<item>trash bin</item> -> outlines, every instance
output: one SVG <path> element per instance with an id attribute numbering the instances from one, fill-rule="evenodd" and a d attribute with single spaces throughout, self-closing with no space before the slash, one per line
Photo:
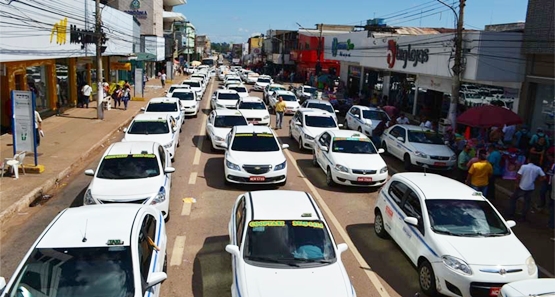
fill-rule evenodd
<path id="1" fill-rule="evenodd" d="M 445 118 L 441 118 L 439 121 L 438 128 L 440 134 L 444 134 L 447 128 L 447 127 L 451 126 L 451 122 L 450 120 Z"/>

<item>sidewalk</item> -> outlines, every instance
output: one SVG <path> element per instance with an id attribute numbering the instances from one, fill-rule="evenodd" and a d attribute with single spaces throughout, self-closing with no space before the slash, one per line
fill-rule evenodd
<path id="1" fill-rule="evenodd" d="M 145 106 L 148 99 L 165 95 L 158 79 L 152 79 L 147 82 L 145 89 L 145 101 L 129 101 L 128 110 L 118 109 L 104 110 L 104 120 L 97 120 L 96 102 L 92 102 L 88 109 L 82 108 L 67 109 L 61 116 L 54 116 L 44 119 L 42 125 L 45 137 L 41 139 L 41 144 L 38 148 L 38 164 L 43 165 L 45 169 L 41 174 L 28 173 L 24 176 L 21 172 L 18 180 L 6 175 L 0 179 L 0 226 L 18 212 L 26 208 L 36 198 L 52 189 L 58 181 L 70 174 L 74 166 L 76 166 L 90 154 L 108 144 L 131 120 L 139 112 L 141 107 Z M 12 135 L 6 134 L 0 136 L 0 158 L 13 158 L 13 146 Z M 32 154 L 25 157 L 24 164 L 34 165 L 34 157 Z"/>

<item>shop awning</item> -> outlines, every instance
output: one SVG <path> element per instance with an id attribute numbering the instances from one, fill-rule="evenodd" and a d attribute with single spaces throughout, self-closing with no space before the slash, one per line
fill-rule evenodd
<path id="1" fill-rule="evenodd" d="M 131 69 L 131 63 L 121 62 L 111 62 L 110 65 L 110 69 L 113 70 L 125 70 L 130 71 Z"/>

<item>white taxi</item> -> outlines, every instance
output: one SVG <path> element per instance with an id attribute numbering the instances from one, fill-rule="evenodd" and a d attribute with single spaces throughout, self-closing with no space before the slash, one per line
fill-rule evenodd
<path id="1" fill-rule="evenodd" d="M 239 94 L 241 98 L 248 97 L 249 95 L 247 88 L 244 85 L 240 84 L 235 84 L 231 85 L 228 85 L 227 88 L 229 90 L 234 90 Z"/>
<path id="2" fill-rule="evenodd" d="M 264 91 L 264 90 L 268 85 L 273 84 L 273 81 L 271 77 L 270 76 L 262 75 L 263 76 L 259 76 L 254 84 L 253 89 L 256 91 Z"/>
<path id="3" fill-rule="evenodd" d="M 328 112 L 333 116 L 337 123 L 338 121 L 339 123 L 337 116 L 338 110 L 335 110 L 333 106 L 329 101 L 317 99 L 307 99 L 301 104 L 300 108 L 310 108 L 323 110 Z"/>
<path id="4" fill-rule="evenodd" d="M 248 125 L 246 120 L 242 113 L 236 110 L 224 109 L 218 109 L 212 111 L 209 115 L 207 119 L 206 128 L 207 138 L 210 141 L 212 150 L 225 150 L 225 146 L 226 138 L 229 133 L 234 126 Z"/>
<path id="5" fill-rule="evenodd" d="M 300 150 L 307 149 L 312 150 L 314 146 L 314 140 L 316 136 L 328 130 L 338 130 L 342 125 L 337 123 L 332 115 L 328 112 L 316 109 L 300 108 L 289 122 L 289 137 L 296 140 L 298 143 Z"/>
<path id="6" fill-rule="evenodd" d="M 42 296 L 160 296 L 162 282 L 166 280 L 167 238 L 165 224 L 160 212 L 150 206 L 130 204 L 132 205 L 106 205 L 90 207 L 75 207 L 62 210 L 45 229 L 26 254 L 6 286 L 4 278 L 0 278 L 0 290 L 3 296 L 37 297 Z"/>
<path id="7" fill-rule="evenodd" d="M 182 84 L 187 85 L 189 85 L 192 90 L 196 92 L 198 97 L 202 98 L 204 94 L 205 90 L 203 87 L 203 83 L 202 82 L 198 80 L 193 80 L 190 79 L 183 81 Z"/>
<path id="8" fill-rule="evenodd" d="M 124 137 L 121 142 L 136 141 L 153 141 L 163 145 L 163 147 L 167 150 L 172 160 L 174 160 L 176 148 L 179 147 L 179 128 L 176 122 L 171 115 L 138 114 L 138 115 L 134 117 L 128 128 L 124 128 Z"/>
<path id="9" fill-rule="evenodd" d="M 266 126 L 270 126 L 270 115 L 267 108 L 261 98 L 255 97 L 245 97 L 240 99 L 237 105 L 237 109 L 242 113 L 250 124 L 257 125 Z"/>
<path id="10" fill-rule="evenodd" d="M 99 163 L 96 172 L 92 169 L 87 169 L 84 175 L 94 176 L 86 191 L 83 199 L 84 205 L 123 203 L 152 205 L 161 211 L 167 221 L 170 217 L 169 202 L 171 195 L 172 173 L 176 171 L 172 166 L 169 154 L 161 145 L 155 142 L 143 141 L 139 142 L 120 142 L 114 143 L 106 150 Z"/>
<path id="11" fill-rule="evenodd" d="M 344 243 L 336 244 L 326 221 L 313 198 L 307 192 L 276 190 L 270 191 L 254 191 L 240 195 L 234 205 L 228 227 L 230 241 L 225 250 L 232 255 L 232 266 L 233 280 L 231 288 L 231 297 L 281 296 L 294 297 L 316 296 L 321 297 L 355 297 L 356 293 L 343 264 L 341 256 L 349 247 Z"/>
<path id="12" fill-rule="evenodd" d="M 220 89 L 212 95 L 210 104 L 212 110 L 221 109 L 236 109 L 237 104 L 240 98 L 240 96 L 236 91 L 232 90 Z"/>
<path id="13" fill-rule="evenodd" d="M 555 278 L 541 278 L 539 279 L 534 279 L 518 281 L 506 284 L 502 287 L 498 296 L 499 297 L 521 297 L 525 296 L 540 297 L 555 297 Z"/>
<path id="14" fill-rule="evenodd" d="M 346 129 L 355 130 L 365 134 L 370 137 L 372 136 L 372 131 L 375 129 L 382 119 L 386 119 L 386 123 L 390 121 L 390 117 L 385 111 L 372 107 L 363 106 L 359 105 L 353 105 L 347 113 L 345 117 L 344 125 Z"/>
<path id="15" fill-rule="evenodd" d="M 388 175 L 388 169 L 386 164 L 380 155 L 384 149 L 377 150 L 369 138 L 360 133 L 348 130 L 330 130 L 324 132 L 316 137 L 313 152 L 313 165 L 321 168 L 326 174 L 326 183 L 330 186 L 337 184 L 356 186 L 381 186 L 386 182 Z"/>
<path id="16" fill-rule="evenodd" d="M 166 92 L 165 90 L 166 96 L 167 97 L 171 97 L 172 93 L 177 89 L 190 89 L 190 86 L 185 84 L 172 84 Z"/>
<path id="17" fill-rule="evenodd" d="M 190 116 L 197 117 L 200 110 L 200 102 L 201 98 L 197 96 L 196 92 L 189 89 L 177 89 L 172 92 L 172 97 L 180 100 L 183 110 L 184 116 Z"/>
<path id="18" fill-rule="evenodd" d="M 151 99 L 150 99 L 146 107 L 140 109 L 146 114 L 151 114 L 159 116 L 159 115 L 168 114 L 172 116 L 177 122 L 179 127 L 184 124 L 184 109 L 181 102 L 178 98 L 170 97 L 172 98 L 164 97 L 156 97 Z"/>
<path id="19" fill-rule="evenodd" d="M 282 150 L 288 148 L 287 144 L 280 145 L 276 135 L 271 128 L 263 126 L 235 126 L 228 135 L 226 141 L 223 145 L 226 149 L 224 161 L 225 183 L 260 184 L 275 184 L 282 186 L 286 184 L 287 178 L 287 164 L 285 156 Z"/>
<path id="20" fill-rule="evenodd" d="M 278 97 L 282 97 L 286 105 L 286 108 L 283 114 L 290 115 L 294 114 L 300 107 L 300 104 L 298 99 L 293 92 L 284 90 L 276 90 L 271 92 L 268 98 L 268 106 L 275 110 L 275 106 L 278 101 Z"/>
<path id="21" fill-rule="evenodd" d="M 406 170 L 410 170 L 412 166 L 416 166 L 423 167 L 425 164 L 427 168 L 439 170 L 451 170 L 456 164 L 457 157 L 453 151 L 446 145 L 441 137 L 436 132 L 423 127 L 412 125 L 405 125 L 397 124 L 385 130 L 381 137 L 382 147 L 385 151 L 403 161 Z"/>
<path id="22" fill-rule="evenodd" d="M 428 173 L 398 173 L 393 175 L 380 191 L 374 212 L 375 216 L 374 229 L 377 235 L 382 238 L 391 237 L 417 268 L 420 288 L 428 296 L 442 295 L 467 297 L 474 296 L 497 296 L 502 286 L 509 282 L 538 278 L 538 269 L 532 256 L 510 229 L 517 224 L 513 221 L 505 221 L 489 201 L 478 192 L 466 185 L 450 178 Z"/>

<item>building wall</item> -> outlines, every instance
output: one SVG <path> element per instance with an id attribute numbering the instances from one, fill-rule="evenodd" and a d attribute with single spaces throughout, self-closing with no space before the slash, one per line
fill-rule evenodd
<path id="1" fill-rule="evenodd" d="M 528 0 L 528 7 L 524 35 L 524 52 L 527 54 L 548 54 L 552 55 L 555 50 L 555 43 L 553 42 L 555 39 L 555 22 L 554 17 L 555 5 L 553 0 Z"/>

